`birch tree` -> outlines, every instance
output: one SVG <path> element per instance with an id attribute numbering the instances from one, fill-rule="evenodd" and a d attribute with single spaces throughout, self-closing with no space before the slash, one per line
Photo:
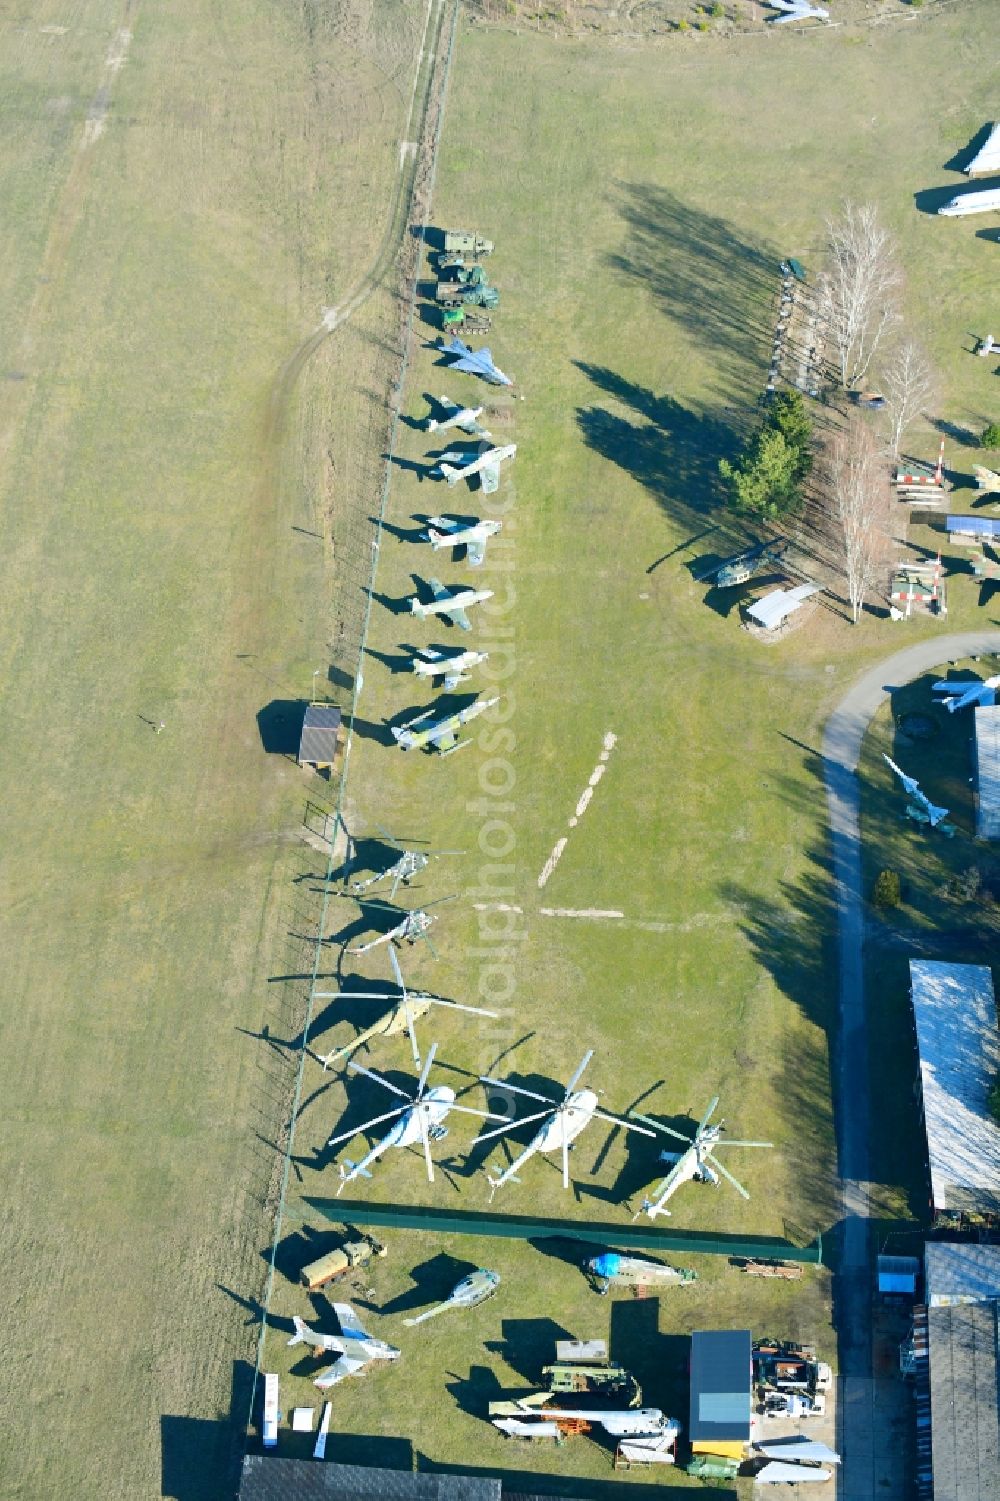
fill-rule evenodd
<path id="1" fill-rule="evenodd" d="M 836 357 L 841 385 L 845 390 L 864 379 L 884 337 L 898 319 L 897 295 L 901 280 L 892 238 L 880 222 L 874 205 L 856 205 L 847 201 L 839 218 L 827 221 L 827 257 L 819 288 L 820 307 Z"/>
<path id="2" fill-rule="evenodd" d="M 894 347 L 885 361 L 882 378 L 882 391 L 886 400 L 889 419 L 889 443 L 893 458 L 899 459 L 901 440 L 906 430 L 930 400 L 933 390 L 933 380 L 931 368 L 920 346 L 911 339 L 904 339 Z"/>
<path id="3" fill-rule="evenodd" d="M 889 497 L 887 473 L 874 439 L 866 423 L 858 415 L 852 415 L 846 428 L 832 441 L 827 458 L 827 480 L 841 534 L 847 590 L 854 625 L 859 622 L 863 607 L 878 578 L 884 537 L 883 524 L 887 516 Z"/>

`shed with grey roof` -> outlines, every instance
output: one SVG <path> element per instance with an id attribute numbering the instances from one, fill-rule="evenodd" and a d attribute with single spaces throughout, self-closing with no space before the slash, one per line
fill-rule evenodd
<path id="1" fill-rule="evenodd" d="M 931 1307 L 928 1311 L 929 1373 L 933 1492 L 935 1501 L 1000 1501 L 1000 1421 L 998 1417 L 998 1377 L 997 1304 L 993 1302 L 972 1305 Z"/>
<path id="2" fill-rule="evenodd" d="M 1000 840 L 1000 705 L 982 705 L 976 707 L 974 713 L 974 742 L 976 793 L 976 837 L 985 840 Z"/>
<path id="3" fill-rule="evenodd" d="M 314 702 L 307 705 L 303 722 L 298 755 L 299 766 L 310 765 L 317 769 L 332 768 L 334 763 L 338 747 L 341 721 L 341 711 L 335 704 Z"/>
<path id="4" fill-rule="evenodd" d="M 919 1057 L 919 1074 L 931 1185 L 931 1204 L 936 1219 L 954 1220 L 966 1216 L 1000 1217 L 1000 1129 L 990 1115 L 987 1096 L 1000 1068 L 1000 1040 L 991 970 L 986 966 L 910 960 L 911 996 Z"/>
<path id="5" fill-rule="evenodd" d="M 750 1330 L 725 1330 L 721 1331 L 696 1331 L 691 1335 L 689 1437 L 695 1453 L 716 1453 L 739 1458 L 750 1437 L 752 1393 L 752 1340 Z"/>
<path id="6" fill-rule="evenodd" d="M 498 1478 L 458 1474 L 426 1473 L 257 1455 L 250 1455 L 244 1461 L 238 1501 L 501 1501 L 501 1482 Z"/>

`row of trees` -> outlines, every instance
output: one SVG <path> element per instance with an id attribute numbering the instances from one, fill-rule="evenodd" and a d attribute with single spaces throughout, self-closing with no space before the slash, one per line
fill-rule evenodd
<path id="1" fill-rule="evenodd" d="M 898 459 L 905 433 L 933 397 L 933 372 L 919 344 L 904 331 L 900 309 L 902 278 L 894 244 L 872 205 L 845 204 L 839 217 L 828 221 L 825 261 L 816 285 L 819 322 L 841 390 L 846 393 L 877 378 L 887 420 L 880 439 L 859 411 L 845 410 L 838 431 L 819 445 L 803 398 L 796 390 L 777 394 L 735 461 L 721 460 L 719 467 L 732 509 L 771 521 L 799 507 L 803 485 L 818 455 L 818 489 L 838 539 L 853 622 L 857 623 L 882 569 L 890 516 L 889 460 Z"/>

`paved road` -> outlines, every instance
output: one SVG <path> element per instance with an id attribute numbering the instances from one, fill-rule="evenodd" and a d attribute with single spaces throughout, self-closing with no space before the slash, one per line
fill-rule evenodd
<path id="1" fill-rule="evenodd" d="M 861 677 L 830 717 L 823 736 L 823 760 L 830 821 L 831 849 L 838 904 L 839 1034 L 835 1052 L 834 1092 L 843 1221 L 839 1265 L 834 1294 L 841 1376 L 838 1398 L 838 1443 L 844 1462 L 837 1489 L 840 1501 L 895 1500 L 884 1480 L 893 1463 L 881 1428 L 872 1358 L 872 1286 L 869 1211 L 869 1118 L 867 1041 L 862 953 L 864 915 L 859 827 L 860 793 L 856 772 L 862 741 L 872 718 L 892 689 L 943 663 L 974 656 L 1000 653 L 1000 629 L 986 629 L 925 640 L 886 659 Z"/>

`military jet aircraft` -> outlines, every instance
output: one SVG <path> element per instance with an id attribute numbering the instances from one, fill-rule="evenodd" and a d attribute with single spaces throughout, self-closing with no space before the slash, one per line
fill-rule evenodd
<path id="1" fill-rule="evenodd" d="M 410 598 L 410 611 L 419 618 L 424 619 L 432 615 L 442 615 L 463 630 L 472 629 L 465 610 L 473 605 L 487 601 L 494 595 L 492 590 L 461 589 L 454 591 L 447 588 L 437 579 L 431 578 L 428 583 L 433 599 L 425 603 L 416 594 Z"/>
<path id="2" fill-rule="evenodd" d="M 696 581 L 701 582 L 714 578 L 715 586 L 721 588 L 733 587 L 744 583 L 764 569 L 776 565 L 787 548 L 788 543 L 780 540 L 776 542 L 763 542 L 727 559 L 696 575 Z"/>
<path id="3" fill-rule="evenodd" d="M 469 679 L 471 669 L 488 660 L 489 653 L 469 650 L 449 653 L 433 647 L 420 648 L 411 661 L 411 668 L 414 673 L 433 682 L 442 680 L 445 691 L 451 691 Z"/>
<path id="4" fill-rule="evenodd" d="M 966 707 L 978 705 L 991 706 L 996 703 L 996 690 L 1000 685 L 1000 674 L 983 680 L 944 680 L 933 683 L 933 691 L 949 695 L 941 701 L 951 714 Z"/>
<path id="5" fill-rule="evenodd" d="M 517 449 L 516 443 L 503 446 L 492 446 L 472 457 L 467 452 L 450 450 L 439 458 L 432 472 L 439 472 L 445 479 L 449 486 L 453 486 L 463 479 L 471 480 L 474 476 L 479 475 L 483 494 L 494 494 L 499 487 L 500 469 L 502 462 L 515 457 Z"/>
<path id="6" fill-rule="evenodd" d="M 391 733 L 402 750 L 420 749 L 435 750 L 442 755 L 448 755 L 468 744 L 470 740 L 459 740 L 457 733 L 460 727 L 499 702 L 499 694 L 489 699 L 476 701 L 462 709 L 438 720 L 433 720 L 434 710 L 425 711 L 403 725 L 391 727 Z"/>
<path id="7" fill-rule="evenodd" d="M 314 1379 L 314 1385 L 324 1391 L 349 1376 L 358 1374 L 374 1360 L 394 1360 L 400 1356 L 401 1350 L 366 1334 L 350 1304 L 335 1302 L 334 1307 L 342 1330 L 339 1336 L 317 1333 L 298 1316 L 293 1317 L 294 1334 L 288 1341 L 289 1347 L 304 1343 L 311 1346 L 317 1356 L 327 1353 L 338 1353 L 340 1359 Z"/>
<path id="8" fill-rule="evenodd" d="M 434 551 L 449 547 L 466 546 L 468 566 L 477 567 L 483 564 L 487 540 L 501 531 L 502 524 L 499 520 L 489 519 L 478 520 L 473 523 L 468 523 L 449 517 L 435 516 L 428 519 L 427 538 Z"/>
<path id="9" fill-rule="evenodd" d="M 485 347 L 478 351 L 474 351 L 454 334 L 448 344 L 442 339 L 437 346 L 441 353 L 454 359 L 451 369 L 477 375 L 491 384 L 512 386 L 513 381 L 496 366 L 489 348 Z"/>
<path id="10" fill-rule="evenodd" d="M 814 5 L 805 0 L 765 0 L 768 5 L 786 13 L 769 19 L 774 24 L 781 24 L 798 20 L 812 18 L 828 20 L 830 15 L 826 9 Z"/>
<path id="11" fill-rule="evenodd" d="M 445 415 L 439 419 L 429 417 L 425 423 L 425 430 L 429 432 L 440 431 L 455 427 L 473 436 L 488 439 L 492 436 L 477 420 L 483 412 L 483 407 L 462 407 L 445 396 L 440 396 L 438 402 Z"/>

